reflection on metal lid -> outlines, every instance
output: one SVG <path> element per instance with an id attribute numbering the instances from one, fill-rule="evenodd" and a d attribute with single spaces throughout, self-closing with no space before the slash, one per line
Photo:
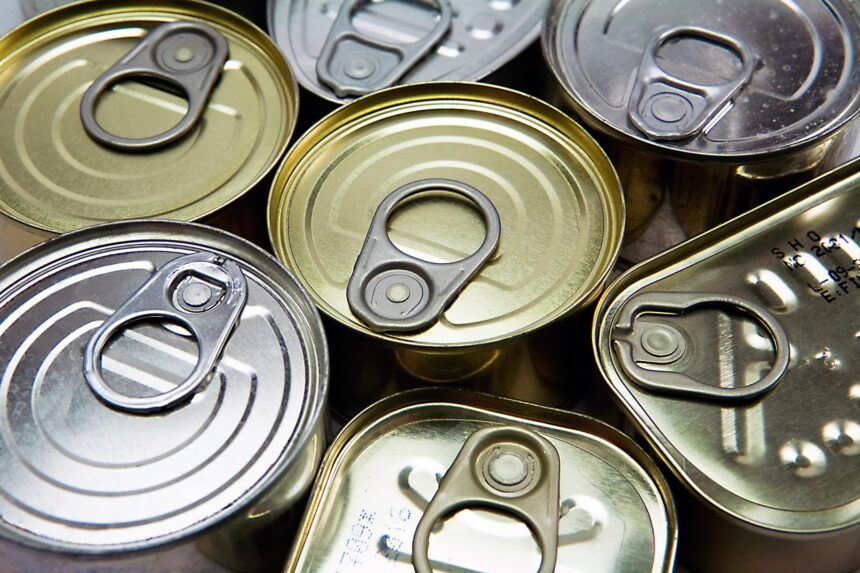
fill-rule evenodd
<path id="1" fill-rule="evenodd" d="M 2 485 L 0 530 L 4 536 L 56 551 L 101 553 L 161 545 L 221 521 L 266 491 L 301 451 L 325 404 L 327 365 L 321 327 L 313 307 L 300 288 L 270 257 L 227 234 L 192 224 L 135 222 L 100 226 L 70 234 L 25 253 L 2 268 L 0 280 L 0 357 L 2 384 L 0 417 Z M 138 319 L 118 325 L 103 347 L 96 347 L 95 367 L 107 392 L 97 392 L 84 368 L 84 349 L 105 319 Z M 205 361 L 206 374 L 188 394 L 171 397 L 196 365 Z M 149 408 L 128 409 L 151 398 L 172 397 Z M 224 337 L 223 354 L 211 348 L 209 337 Z M 152 292 L 167 297 L 152 303 Z M 172 314 L 157 304 L 176 306 Z"/>
<path id="2" fill-rule="evenodd" d="M 601 0 L 564 2 L 557 0 L 549 8 L 543 38 L 544 53 L 562 86 L 589 122 L 604 130 L 665 150 L 700 156 L 752 156 L 801 146 L 828 136 L 860 110 L 860 52 L 856 49 L 860 35 L 860 11 L 854 1 L 838 0 L 755 1 L 731 0 L 720 2 L 682 0 L 673 2 Z"/>
<path id="3" fill-rule="evenodd" d="M 556 571 L 622 572 L 627 571 L 668 571 L 672 568 L 675 540 L 674 510 L 666 486 L 652 462 L 628 438 L 595 420 L 569 413 L 457 391 L 426 390 L 395 395 L 370 407 L 341 432 L 316 483 L 314 493 L 287 571 L 332 571 L 343 565 L 356 572 L 412 571 L 412 538 L 424 512 L 467 440 L 494 430 L 495 438 L 514 442 L 506 448 L 514 453 L 535 440 L 548 442 L 547 449 L 557 451 L 556 463 L 560 463 L 555 492 L 535 490 L 543 499 L 558 499 L 557 565 Z M 467 504 L 463 510 L 438 522 L 430 536 L 429 559 L 434 571 L 483 572 L 537 571 L 542 553 L 525 523 L 504 513 L 488 512 Z M 495 477 L 510 484 L 509 472 L 496 467 Z M 510 434 L 514 431 L 537 437 L 527 440 Z"/>

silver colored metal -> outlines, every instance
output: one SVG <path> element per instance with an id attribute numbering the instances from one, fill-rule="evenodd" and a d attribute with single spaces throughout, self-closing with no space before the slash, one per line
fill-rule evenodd
<path id="1" fill-rule="evenodd" d="M 264 251 L 234 236 L 203 225 L 163 221 L 129 221 L 70 232 L 26 252 L 0 267 L 0 469 L 0 569 L 5 573 L 53 571 L 58 573 L 184 571 L 271 571 L 282 564 L 288 547 L 270 542 L 273 535 L 287 535 L 319 463 L 325 444 L 328 358 L 323 329 L 314 306 L 300 284 Z M 83 356 L 94 331 L 107 321 L 134 316 L 136 304 L 147 318 L 161 305 L 177 315 L 137 321 L 118 330 L 99 353 L 101 374 L 110 386 L 128 396 L 167 395 L 204 361 L 199 350 L 205 340 L 223 335 L 234 313 L 240 313 L 207 383 L 181 405 L 147 416 L 109 405 L 94 393 L 83 373 Z M 244 306 L 227 301 L 232 296 L 245 298 Z"/>
<path id="2" fill-rule="evenodd" d="M 646 292 L 632 297 L 619 312 L 612 336 L 612 341 L 621 367 L 631 380 L 644 387 L 655 391 L 681 394 L 710 399 L 747 399 L 759 396 L 774 387 L 786 372 L 790 358 L 789 342 L 787 335 L 777 319 L 762 306 L 747 299 L 734 295 L 710 293 Z M 775 358 L 770 370 L 756 382 L 741 387 L 726 387 L 704 383 L 682 372 L 668 370 L 643 368 L 639 363 L 654 364 L 667 364 L 675 362 L 684 355 L 686 346 L 683 342 L 683 336 L 678 330 L 667 325 L 655 326 L 652 321 L 642 323 L 635 319 L 644 314 L 659 312 L 675 312 L 682 313 L 696 307 L 726 305 L 744 311 L 756 319 L 765 328 L 775 347 Z M 636 350 L 643 348 L 648 356 L 637 356 Z"/>
<path id="3" fill-rule="evenodd" d="M 388 195 L 376 209 L 347 287 L 347 300 L 353 312 L 372 329 L 380 331 L 415 331 L 432 325 L 465 285 L 478 271 L 497 248 L 501 234 L 501 223 L 499 215 L 492 202 L 482 193 L 470 185 L 458 181 L 441 178 L 431 178 L 405 184 Z M 483 242 L 475 252 L 462 260 L 450 263 L 434 263 L 411 256 L 398 249 L 388 237 L 387 221 L 398 205 L 408 198 L 419 193 L 439 190 L 453 192 L 470 200 L 480 211 L 486 227 L 486 232 Z"/>
<path id="4" fill-rule="evenodd" d="M 452 10 L 449 0 L 422 0 L 421 4 L 429 4 L 438 7 L 439 17 L 432 29 L 419 40 L 404 44 L 380 40 L 359 31 L 352 23 L 353 16 L 358 6 L 367 0 L 347 0 L 341 7 L 317 62 L 316 69 L 320 81 L 334 90 L 335 95 L 341 98 L 364 95 L 391 86 L 438 44 L 448 31 L 452 20 Z"/>
<path id="5" fill-rule="evenodd" d="M 555 569 L 558 549 L 560 461 L 558 451 L 547 439 L 526 428 L 518 426 L 485 427 L 469 437 L 444 477 L 417 525 L 412 544 L 412 560 L 416 573 L 433 573 L 428 556 L 428 544 L 432 527 L 440 520 L 462 509 L 483 507 L 501 510 L 519 517 L 530 527 L 543 551 L 539 573 L 552 573 Z"/>
<path id="6" fill-rule="evenodd" d="M 749 83 L 758 60 L 743 41 L 726 34 L 695 26 L 676 26 L 654 36 L 645 49 L 638 70 L 637 77 L 628 105 L 628 114 L 632 123 L 652 140 L 677 140 L 699 135 L 709 122 L 726 108 L 741 89 Z M 730 48 L 740 59 L 743 65 L 740 73 L 734 80 L 716 85 L 709 85 L 684 80 L 663 70 L 656 61 L 656 53 L 670 40 L 681 37 L 694 38 L 712 42 Z"/>
<path id="7" fill-rule="evenodd" d="M 217 81 L 228 56 L 228 43 L 222 34 L 206 23 L 187 21 L 174 21 L 157 26 L 132 49 L 92 83 L 83 95 L 80 106 L 81 121 L 88 134 L 94 139 L 105 146 L 127 151 L 142 151 L 164 146 L 182 137 L 195 125 L 201 116 L 209 96 Z M 105 130 L 98 122 L 95 115 L 96 102 L 104 91 L 121 80 L 142 77 L 151 77 L 168 83 L 180 89 L 188 100 L 187 112 L 177 124 L 160 134 L 142 138 L 129 138 L 116 135 Z"/>
<path id="8" fill-rule="evenodd" d="M 569 103 L 583 120 L 600 132 L 641 149 L 688 161 L 700 158 L 719 163 L 745 165 L 756 160 L 777 160 L 776 174 L 797 171 L 801 157 L 773 157 L 781 152 L 807 150 L 835 134 L 860 111 L 860 83 L 857 78 L 860 55 L 855 48 L 860 30 L 860 10 L 852 0 L 757 0 L 724 0 L 718 3 L 707 0 L 553 0 L 545 18 L 542 40 L 544 54 Z M 713 103 L 716 112 L 702 128 L 680 139 L 654 138 L 631 121 L 631 110 L 641 109 L 632 100 L 648 101 L 648 95 L 639 96 L 641 82 L 660 78 L 681 91 L 687 87 L 701 93 L 702 86 L 730 90 L 734 95 L 723 93 L 717 98 L 731 104 Z"/>
<path id="9" fill-rule="evenodd" d="M 433 42 L 426 54 L 402 73 L 394 82 L 398 85 L 432 81 L 476 81 L 498 71 L 534 42 L 540 33 L 540 25 L 547 6 L 548 0 L 398 0 L 365 1 L 351 2 L 353 7 L 349 12 L 349 23 L 357 38 L 408 51 L 414 46 L 430 44 L 435 30 L 441 29 L 444 24 L 444 1 L 451 4 L 451 20 L 440 40 Z M 285 56 L 301 85 L 317 96 L 333 102 L 344 103 L 354 96 L 341 96 L 324 81 L 318 71 L 325 46 L 332 43 L 331 31 L 336 22 L 347 17 L 344 0 L 268 0 L 268 29 Z M 345 59 L 353 51 L 366 50 L 369 56 L 394 55 L 393 51 L 382 52 L 365 43 L 358 44 L 353 38 L 343 51 Z M 354 70 L 358 76 L 370 69 L 362 63 Z"/>
<path id="10" fill-rule="evenodd" d="M 217 363 L 245 305 L 247 294 L 247 282 L 237 263 L 212 253 L 202 252 L 176 258 L 163 266 L 96 329 L 85 348 L 83 372 L 91 389 L 99 398 L 112 407 L 133 412 L 149 412 L 166 410 L 189 399 L 210 377 Z M 198 344 L 198 357 L 194 369 L 182 383 L 163 393 L 145 397 L 128 396 L 115 390 L 105 382 L 101 372 L 102 353 L 107 342 L 124 327 L 145 318 L 165 318 L 175 320 L 190 330 Z"/>

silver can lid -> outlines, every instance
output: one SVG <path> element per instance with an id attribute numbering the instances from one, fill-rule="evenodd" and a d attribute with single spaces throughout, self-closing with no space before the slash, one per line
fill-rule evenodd
<path id="1" fill-rule="evenodd" d="M 629 2 L 625 0 L 553 1 L 547 15 L 542 39 L 544 54 L 562 87 L 587 122 L 600 131 L 675 155 L 735 159 L 785 151 L 823 140 L 856 115 L 860 106 L 860 10 L 851 0 L 758 0 L 723 0 L 719 2 L 689 0 Z"/>
<path id="2" fill-rule="evenodd" d="M 270 33 L 282 50 L 301 85 L 319 96 L 331 101 L 340 102 L 394 85 L 433 81 L 471 81 L 481 79 L 499 68 L 517 55 L 538 37 L 548 0 L 489 0 L 423 0 L 419 2 L 392 0 L 365 2 L 358 0 L 269 0 L 268 15 Z"/>
<path id="3" fill-rule="evenodd" d="M 65 235 L 23 254 L 0 269 L 0 475 L 0 535 L 41 548 L 76 553 L 101 553 L 154 547 L 206 529 L 254 502 L 294 463 L 311 436 L 324 407 L 327 384 L 326 348 L 319 316 L 302 288 L 276 261 L 251 244 L 206 226 L 171 222 L 134 222 L 103 225 Z M 199 384 L 180 397 L 183 381 L 196 380 Z M 93 352 L 97 377 L 84 367 Z M 194 366 L 205 362 L 202 376 L 195 380 Z M 220 347 L 212 340 L 223 337 Z"/>

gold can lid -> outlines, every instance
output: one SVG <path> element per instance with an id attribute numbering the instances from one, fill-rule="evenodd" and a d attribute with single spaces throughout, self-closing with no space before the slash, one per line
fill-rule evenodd
<path id="1" fill-rule="evenodd" d="M 153 1 L 143 2 L 109 1 L 94 3 L 79 3 L 47 13 L 20 26 L 0 40 L 0 156 L 0 212 L 27 225 L 57 233 L 104 221 L 143 217 L 193 220 L 211 214 L 252 187 L 271 170 L 285 150 L 295 124 L 298 102 L 296 81 L 277 48 L 260 29 L 235 14 L 208 3 Z M 88 87 L 160 25 L 180 21 L 206 24 L 227 40 L 228 56 L 200 117 L 188 133 L 172 143 L 147 151 L 128 151 L 111 148 L 90 136 L 82 121 L 81 101 Z M 132 76 L 108 87 L 96 101 L 94 117 L 110 133 L 129 138 L 141 138 L 165 132 L 180 121 L 192 105 L 191 97 L 160 83 Z M 180 59 L 194 56 L 176 51 Z"/>
<path id="2" fill-rule="evenodd" d="M 523 94 L 488 85 L 464 83 L 427 83 L 394 88 L 359 99 L 341 108 L 319 122 L 291 149 L 276 175 L 269 203 L 269 231 L 276 254 L 305 283 L 318 306 L 332 318 L 358 331 L 396 343 L 420 347 L 456 347 L 495 343 L 525 334 L 590 302 L 601 288 L 618 253 L 623 231 L 624 201 L 616 173 L 602 150 L 580 126 L 551 106 Z M 410 183 L 437 178 L 453 180 L 476 188 L 492 202 L 502 222 L 498 248 L 430 327 L 417 332 L 378 333 L 356 317 L 347 301 L 347 286 L 377 207 L 392 191 Z M 466 203 L 424 193 L 396 209 L 388 221 L 388 236 L 398 249 L 425 261 L 446 262 L 464 259 L 479 248 L 487 230 L 480 215 Z"/>
<path id="3" fill-rule="evenodd" d="M 438 386 L 395 394 L 372 405 L 348 423 L 334 441 L 319 472 L 285 572 L 335 571 L 345 562 L 354 573 L 409 571 L 422 555 L 428 557 L 437 572 L 584 571 L 595 573 L 630 571 L 657 573 L 672 571 L 677 535 L 677 520 L 671 494 L 655 463 L 629 437 L 594 419 L 573 413 Z M 532 440 L 520 441 L 524 432 L 546 442 L 545 449 L 556 454 L 558 465 L 554 469 Z M 483 445 L 465 456 L 470 442 L 484 433 Z M 536 507 L 516 504 L 528 496 L 539 501 Z M 415 540 L 424 538 L 431 529 L 429 546 L 419 547 Z M 551 525 L 538 517 L 544 511 L 551 515 Z M 496 439 L 486 439 L 488 432 L 496 433 Z M 556 480 L 543 480 L 554 472 Z"/>

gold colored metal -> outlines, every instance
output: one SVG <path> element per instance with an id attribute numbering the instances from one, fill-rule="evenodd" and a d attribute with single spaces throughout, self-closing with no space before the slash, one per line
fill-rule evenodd
<path id="1" fill-rule="evenodd" d="M 464 379 L 485 371 L 500 356 L 499 348 L 583 308 L 596 298 L 617 255 L 624 224 L 624 201 L 615 171 L 598 145 L 582 128 L 554 108 L 525 95 L 493 86 L 463 83 L 427 83 L 391 89 L 358 100 L 328 115 L 294 145 L 276 174 L 269 203 L 269 231 L 276 255 L 301 279 L 322 311 L 352 333 L 393 349 L 410 372 L 420 378 L 441 381 Z M 376 208 L 386 195 L 403 184 L 427 178 L 451 178 L 475 187 L 492 201 L 501 218 L 501 239 L 496 252 L 466 286 L 433 326 L 416 333 L 376 333 L 352 314 L 344 292 Z M 454 261 L 470 255 L 482 242 L 485 230 L 480 215 L 466 203 L 441 195 L 422 195 L 395 211 L 387 227 L 392 241 L 407 253 L 428 261 Z M 365 405 L 378 396 L 364 397 Z"/>
<path id="2" fill-rule="evenodd" d="M 860 158 L 636 267 L 612 284 L 598 305 L 593 336 L 599 365 L 613 392 L 654 447 L 693 494 L 720 512 L 722 523 L 718 540 L 689 552 L 705 570 L 747 571 L 767 561 L 770 570 L 847 571 L 860 567 L 856 553 L 860 530 L 860 418 L 858 414 L 857 347 L 860 295 Z M 744 401 L 718 401 L 687 398 L 646 390 L 623 373 L 612 343 L 614 325 L 622 307 L 637 293 L 658 291 L 684 293 L 715 291 L 754 300 L 768 308 L 786 332 L 791 346 L 791 362 L 776 387 L 759 397 Z M 707 313 L 652 316 L 647 320 L 669 325 L 688 338 L 684 365 L 724 388 L 750 384 L 761 378 L 774 360 L 774 341 L 749 317 L 716 306 Z M 742 562 L 729 563 L 720 548 L 745 537 Z"/>
<path id="3" fill-rule="evenodd" d="M 671 494 L 656 465 L 630 438 L 606 425 L 586 416 L 464 391 L 438 388 L 401 393 L 376 403 L 350 422 L 339 434 L 326 455 L 286 569 L 287 573 L 345 570 L 356 572 L 412 573 L 411 548 L 416 527 L 439 485 L 438 479 L 448 471 L 467 439 L 476 431 L 490 427 L 515 426 L 537 433 L 556 449 L 560 459 L 558 557 L 558 569 L 595 572 L 672 571 L 678 529 Z M 542 552 L 524 523 L 503 513 L 491 512 L 467 505 L 465 509 L 439 522 L 430 537 L 429 557 L 435 571 L 481 571 L 487 573 L 538 570 Z"/>
<path id="4" fill-rule="evenodd" d="M 288 142 L 297 117 L 297 83 L 276 46 L 254 25 L 212 4 L 191 1 L 179 3 L 164 1 L 131 2 L 112 0 L 103 2 L 74 4 L 33 19 L 0 40 L 0 144 L 0 220 L 14 220 L 14 227 L 24 229 L 20 238 L 1 244 L 0 261 L 50 235 L 108 220 L 148 217 L 193 220 L 211 216 L 259 182 L 278 161 Z M 203 21 L 217 29 L 229 42 L 229 57 L 199 123 L 176 143 L 150 152 L 125 152 L 105 147 L 86 134 L 80 118 L 80 100 L 87 87 L 153 28 L 162 23 L 179 20 Z M 133 80 L 116 84 L 99 98 L 95 118 L 109 131 L 129 138 L 160 133 L 180 120 L 185 113 L 187 100 L 174 90 L 156 84 Z"/>

